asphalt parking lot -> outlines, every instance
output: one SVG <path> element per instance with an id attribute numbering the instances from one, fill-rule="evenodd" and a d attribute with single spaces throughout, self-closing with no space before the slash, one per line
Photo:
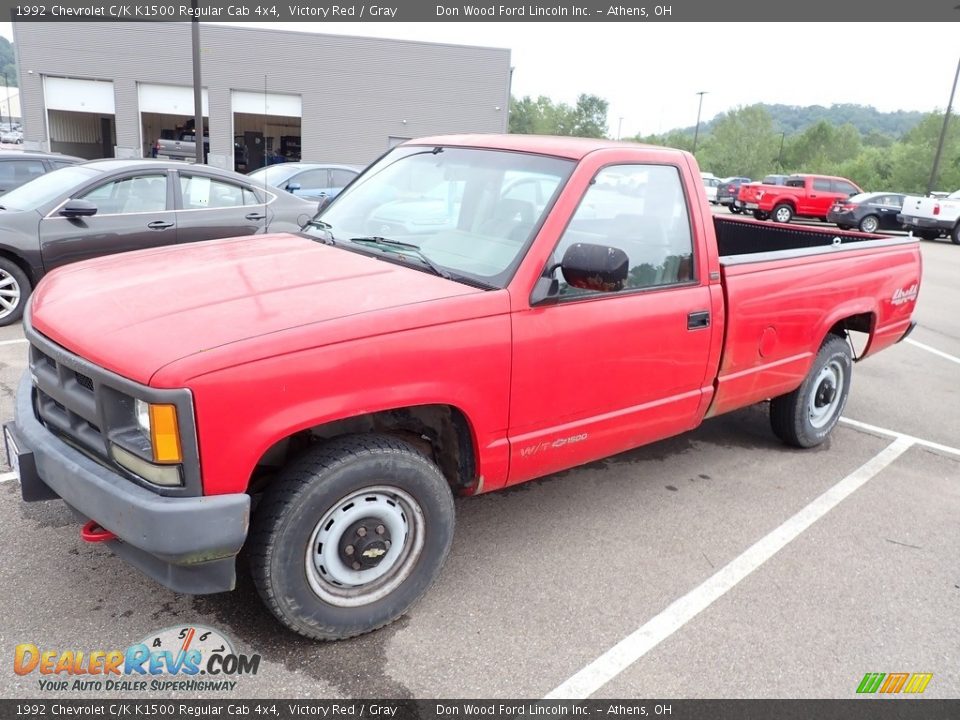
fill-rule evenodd
<path id="1" fill-rule="evenodd" d="M 262 654 L 260 670 L 224 697 L 417 698 L 582 696 L 664 698 L 790 697 L 852 698 L 865 672 L 933 672 L 924 697 L 960 697 L 960 532 L 960 316 L 960 248 L 942 241 L 921 243 L 925 270 L 916 316 L 920 324 L 910 339 L 856 366 L 846 419 L 825 445 L 810 451 L 789 450 L 773 438 L 763 405 L 721 417 L 683 436 L 499 493 L 458 501 L 454 547 L 438 582 L 408 615 L 381 631 L 350 641 L 320 645 L 287 632 L 264 610 L 246 576 L 235 593 L 201 597 L 180 596 L 146 580 L 103 549 L 80 542 L 78 525 L 61 503 L 23 504 L 15 480 L 0 481 L 0 588 L 0 650 L 11 659 L 15 644 L 29 642 L 44 648 L 98 650 L 125 647 L 161 628 L 196 623 L 221 629 L 245 652 Z M 14 386 L 27 361 L 20 327 L 0 328 L 0 420 L 11 419 Z M 7 665 L 0 673 L 2 697 L 79 696 L 40 691 L 36 674 L 20 677 Z"/>

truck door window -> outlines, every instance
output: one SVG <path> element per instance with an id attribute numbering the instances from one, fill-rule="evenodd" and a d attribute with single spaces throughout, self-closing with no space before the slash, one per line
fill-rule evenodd
<path id="1" fill-rule="evenodd" d="M 834 181 L 833 182 L 833 192 L 841 193 L 848 196 L 859 192 L 859 190 L 849 183 L 845 181 Z"/>
<path id="2" fill-rule="evenodd" d="M 832 192 L 831 181 L 826 179 L 814 179 L 813 185 L 813 189 L 819 191 Z"/>
<path id="3" fill-rule="evenodd" d="M 649 288 L 688 282 L 694 280 L 692 237 L 687 205 L 678 169 L 672 166 L 650 165 L 609 166 L 599 172 L 585 194 L 554 252 L 551 265 L 559 263 L 570 246 L 578 242 L 615 248 L 625 252 L 629 260 L 629 274 L 624 290 Z M 561 269 L 556 267 L 553 275 L 559 280 L 561 297 L 577 297 L 601 294 L 606 292 L 572 287 L 565 282 Z"/>

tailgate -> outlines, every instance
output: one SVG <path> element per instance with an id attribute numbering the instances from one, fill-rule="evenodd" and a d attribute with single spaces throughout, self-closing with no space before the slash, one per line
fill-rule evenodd
<path id="1" fill-rule="evenodd" d="M 936 198 L 928 197 L 909 196 L 905 198 L 902 208 L 901 214 L 908 216 L 934 218 L 934 207 L 939 202 Z"/>

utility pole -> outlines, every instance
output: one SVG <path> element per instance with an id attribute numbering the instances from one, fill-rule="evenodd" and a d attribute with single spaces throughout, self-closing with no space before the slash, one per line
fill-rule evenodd
<path id="1" fill-rule="evenodd" d="M 702 107 L 703 95 L 707 94 L 708 91 L 700 91 L 694 94 L 699 95 L 699 100 L 697 118 L 695 129 L 695 134 L 692 152 L 695 155 L 697 147 Z"/>
<path id="2" fill-rule="evenodd" d="M 782 156 L 784 144 L 785 136 L 785 132 L 781 132 L 781 140 L 778 155 L 778 159 L 777 163 L 778 169 L 782 174 L 783 169 L 782 162 Z"/>
<path id="3" fill-rule="evenodd" d="M 196 163 L 201 164 L 205 163 L 204 142 L 204 135 L 200 54 L 200 48 L 198 0 L 190 0 L 193 9 L 192 32 L 193 89 L 194 93 L 195 117 L 194 135 L 195 137 Z"/>
<path id="4" fill-rule="evenodd" d="M 618 126 L 617 141 L 621 140 L 622 134 L 622 124 L 624 117 L 622 116 L 620 117 L 619 118 Z"/>
<path id="5" fill-rule="evenodd" d="M 950 114 L 958 82 L 960 78 L 960 61 L 959 59 L 948 103 L 945 111 L 943 123 L 935 155 L 932 169 L 927 188 L 928 196 L 933 190 L 938 178 L 939 167 L 942 151 L 946 136 Z"/>

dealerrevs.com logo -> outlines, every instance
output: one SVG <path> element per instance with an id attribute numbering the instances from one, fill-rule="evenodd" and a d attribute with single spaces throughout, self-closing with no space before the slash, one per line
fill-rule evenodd
<path id="1" fill-rule="evenodd" d="M 236 653 L 230 640 L 223 633 L 208 627 L 192 625 L 167 628 L 151 634 L 123 650 L 65 650 L 41 648 L 31 643 L 17 644 L 14 654 L 14 673 L 23 676 L 38 674 L 38 686 L 41 691 L 109 691 L 132 692 L 155 691 L 232 691 L 238 683 L 237 677 L 257 674 L 261 658 L 259 654 L 248 655 Z"/>

